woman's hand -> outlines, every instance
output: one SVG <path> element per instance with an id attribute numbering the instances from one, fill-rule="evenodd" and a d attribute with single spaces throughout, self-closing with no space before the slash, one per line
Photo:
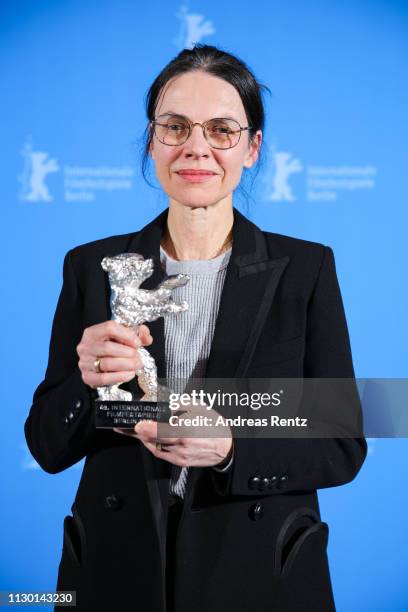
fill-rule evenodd
<path id="1" fill-rule="evenodd" d="M 78 364 L 84 383 L 93 388 L 130 381 L 135 375 L 136 371 L 142 367 L 142 363 L 139 353 L 138 348 L 142 346 L 149 346 L 153 341 L 148 327 L 144 324 L 134 328 L 130 328 L 111 320 L 102 323 L 91 326 L 85 329 L 80 342 L 76 347 L 79 358 Z M 98 358 L 100 362 L 99 366 L 100 372 L 95 371 L 95 362 Z"/>
<path id="2" fill-rule="evenodd" d="M 177 424 L 158 423 L 153 421 L 143 420 L 136 424 L 133 431 L 129 429 L 113 428 L 116 432 L 139 439 L 157 458 L 163 459 L 173 464 L 184 467 L 197 466 L 214 466 L 224 462 L 232 449 L 233 441 L 231 429 L 228 425 L 214 425 L 221 415 L 215 411 L 201 404 L 200 406 L 192 405 L 184 407 L 182 415 L 176 412 L 171 416 L 178 416 L 174 420 Z M 183 421 L 196 416 L 209 419 L 208 421 L 202 421 L 203 425 L 183 425 Z M 159 450 L 156 446 L 156 442 L 162 444 L 163 449 Z"/>

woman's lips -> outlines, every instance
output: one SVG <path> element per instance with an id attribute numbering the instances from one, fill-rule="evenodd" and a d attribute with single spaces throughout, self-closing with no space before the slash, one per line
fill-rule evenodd
<path id="1" fill-rule="evenodd" d="M 218 175 L 215 174 L 215 173 L 207 171 L 192 171 L 194 170 L 189 171 L 185 170 L 183 171 L 176 172 L 182 179 L 191 182 L 203 182 L 208 180 Z"/>

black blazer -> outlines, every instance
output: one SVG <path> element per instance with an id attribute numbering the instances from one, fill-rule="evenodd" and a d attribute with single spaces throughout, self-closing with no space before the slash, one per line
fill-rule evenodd
<path id="1" fill-rule="evenodd" d="M 87 457 L 71 514 L 65 517 L 63 542 L 57 589 L 77 591 L 77 610 L 105 610 L 165 612 L 165 542 L 170 463 L 155 458 L 138 440 L 107 430 L 95 430 L 91 389 L 82 382 L 76 349 L 85 327 L 111 319 L 108 278 L 101 268 L 102 257 L 128 251 L 159 259 L 160 238 L 167 220 L 168 208 L 138 232 L 101 239 L 69 250 L 64 261 L 63 284 L 53 323 L 46 376 L 34 393 L 33 403 L 24 428 L 30 452 L 45 471 L 56 474 Z M 365 458 L 368 446 L 362 436 L 333 439 L 315 438 L 235 439 L 234 466 L 224 474 L 209 467 L 190 469 L 177 543 L 176 612 L 247 612 L 255 606 L 258 612 L 308 610 L 323 612 L 335 610 L 326 551 L 328 526 L 321 520 L 316 489 L 344 484 L 355 478 Z M 318 243 L 263 231 L 234 208 L 233 243 L 206 372 L 207 378 L 267 377 L 354 378 L 354 374 L 346 320 L 331 248 Z M 165 378 L 164 319 L 148 323 L 154 341 L 149 348 L 157 363 L 159 377 Z M 143 286 L 151 289 L 161 281 L 163 273 L 159 265 Z M 360 405 L 352 398 L 356 421 L 361 423 Z M 344 396 L 344 409 L 350 410 L 350 396 Z M 137 391 L 137 383 L 131 380 L 127 388 Z"/>

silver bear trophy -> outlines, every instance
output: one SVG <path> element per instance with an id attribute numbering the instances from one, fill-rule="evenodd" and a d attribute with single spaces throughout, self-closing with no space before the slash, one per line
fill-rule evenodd
<path id="1" fill-rule="evenodd" d="M 141 289 L 140 285 L 153 274 L 154 266 L 153 259 L 145 259 L 142 255 L 135 253 L 123 253 L 118 255 L 104 257 L 101 263 L 103 270 L 108 273 L 111 290 L 110 302 L 112 315 L 112 319 L 128 327 L 135 327 L 141 324 L 156 320 L 160 317 L 178 314 L 188 309 L 188 304 L 184 301 L 178 304 L 172 300 L 172 292 L 175 288 L 183 286 L 189 282 L 190 278 L 187 274 L 180 274 L 168 276 L 154 289 Z M 142 401 L 158 401 L 167 399 L 169 390 L 157 382 L 157 369 L 154 359 L 145 348 L 141 347 L 139 351 L 143 367 L 136 372 L 139 386 L 144 393 Z M 96 388 L 100 400 L 107 401 L 132 401 L 132 394 L 119 387 L 121 383 Z"/>

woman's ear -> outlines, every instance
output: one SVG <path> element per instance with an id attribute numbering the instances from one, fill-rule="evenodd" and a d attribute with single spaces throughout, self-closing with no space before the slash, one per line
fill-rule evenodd
<path id="1" fill-rule="evenodd" d="M 154 160 L 154 154 L 153 135 L 153 127 L 151 123 L 149 123 L 149 137 L 150 141 L 149 148 L 149 154 Z"/>
<path id="2" fill-rule="evenodd" d="M 244 162 L 244 166 L 248 168 L 252 167 L 256 162 L 258 160 L 259 154 L 260 149 L 262 141 L 262 131 L 258 130 L 254 137 L 250 142 L 248 152 L 245 158 Z"/>

